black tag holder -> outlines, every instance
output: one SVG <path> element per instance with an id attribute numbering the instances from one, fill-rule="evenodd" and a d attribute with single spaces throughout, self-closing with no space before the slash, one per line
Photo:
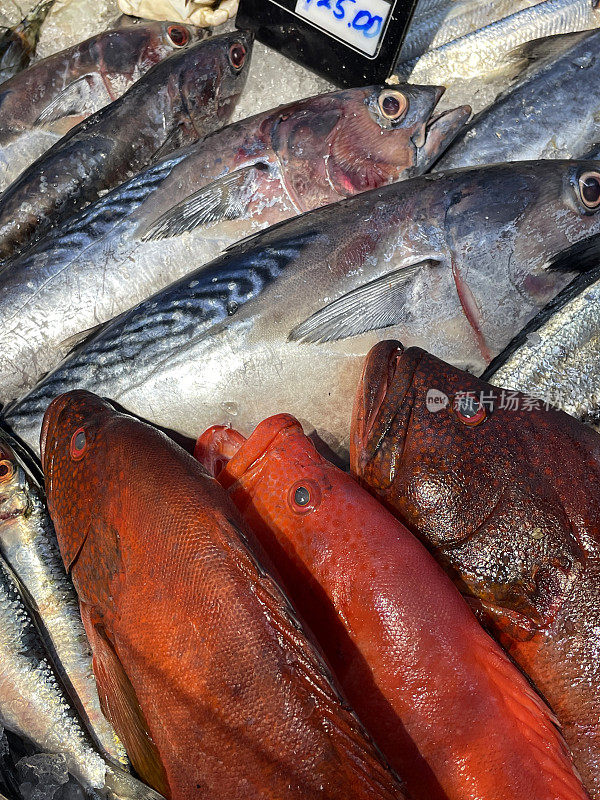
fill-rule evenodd
<path id="1" fill-rule="evenodd" d="M 343 87 L 383 83 L 390 75 L 397 61 L 402 42 L 418 0 L 241 0 L 236 22 L 237 27 L 252 30 L 258 40 L 337 85 Z"/>

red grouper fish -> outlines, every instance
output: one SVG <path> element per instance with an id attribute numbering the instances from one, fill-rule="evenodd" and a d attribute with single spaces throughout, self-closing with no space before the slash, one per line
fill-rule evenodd
<path id="1" fill-rule="evenodd" d="M 426 544 L 449 573 L 485 623 L 547 700 L 562 726 L 584 784 L 593 798 L 600 798 L 600 436 L 572 418 L 522 394 L 498 389 L 414 347 L 404 351 L 399 342 L 383 342 L 372 349 L 367 359 L 354 410 L 351 457 L 353 470 Z"/>
<path id="2" fill-rule="evenodd" d="M 221 800 L 400 800 L 404 797 L 398 781 L 384 764 L 353 712 L 344 704 L 318 647 L 303 628 L 276 581 L 262 564 L 262 551 L 224 491 L 189 454 L 152 427 L 114 410 L 108 403 L 87 392 L 77 391 L 56 398 L 45 415 L 42 448 L 49 504 L 64 562 L 73 578 L 90 644 L 103 709 L 118 731 L 140 776 L 172 800 L 202 799 Z"/>
<path id="3" fill-rule="evenodd" d="M 448 577 L 415 537 L 349 476 L 320 456 L 296 419 L 284 413 L 262 422 L 247 441 L 238 433 L 220 425 L 209 429 L 197 440 L 196 455 L 218 478 L 272 559 L 294 603 L 313 630 L 353 706 L 413 797 L 458 800 L 532 800 L 587 797 L 550 711 L 494 641 L 486 634 Z"/>

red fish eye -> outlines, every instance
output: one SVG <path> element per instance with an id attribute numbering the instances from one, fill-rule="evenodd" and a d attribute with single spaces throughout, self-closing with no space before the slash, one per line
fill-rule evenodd
<path id="1" fill-rule="evenodd" d="M 582 201 L 587 209 L 594 210 L 600 207 L 600 173 L 596 172 L 586 172 L 579 177 L 579 187 Z"/>
<path id="2" fill-rule="evenodd" d="M 474 396 L 470 394 L 467 394 L 455 397 L 453 408 L 454 413 L 461 423 L 471 427 L 479 425 L 486 417 L 486 410 L 482 403 Z"/>
<path id="3" fill-rule="evenodd" d="M 229 53 L 229 58 L 231 63 L 233 67 L 237 70 L 241 69 L 245 61 L 246 55 L 246 48 L 240 43 L 236 43 L 231 46 Z"/>
<path id="4" fill-rule="evenodd" d="M 185 27 L 173 25 L 168 28 L 167 33 L 173 45 L 179 48 L 184 47 L 189 41 L 190 36 L 188 31 Z"/>
<path id="5" fill-rule="evenodd" d="M 5 483 L 11 480 L 15 473 L 15 469 L 13 464 L 7 460 L 2 460 L 0 463 L 0 483 Z"/>
<path id="6" fill-rule="evenodd" d="M 408 108 L 408 100 L 404 94 L 396 90 L 385 90 L 379 95 L 378 102 L 380 111 L 385 118 L 390 120 L 397 121 L 405 115 Z"/>
<path id="7" fill-rule="evenodd" d="M 71 439 L 70 450 L 71 457 L 75 460 L 77 460 L 81 458 L 85 452 L 87 447 L 87 439 L 85 429 L 82 427 L 76 430 Z"/>
<path id="8" fill-rule="evenodd" d="M 294 484 L 289 491 L 288 501 L 293 511 L 303 514 L 312 511 L 320 504 L 321 496 L 318 485 L 313 480 L 301 480 Z"/>

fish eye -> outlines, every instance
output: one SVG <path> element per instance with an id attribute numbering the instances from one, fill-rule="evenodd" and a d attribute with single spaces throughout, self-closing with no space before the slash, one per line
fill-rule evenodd
<path id="1" fill-rule="evenodd" d="M 293 511 L 297 513 L 306 513 L 315 509 L 319 504 L 321 499 L 319 487 L 314 481 L 308 480 L 303 480 L 294 484 L 290 490 L 289 495 L 289 503 Z"/>
<path id="2" fill-rule="evenodd" d="M 486 417 L 486 410 L 482 403 L 472 394 L 463 394 L 454 398 L 453 411 L 460 422 L 470 427 L 478 426 Z"/>
<path id="3" fill-rule="evenodd" d="M 589 171 L 582 174 L 578 179 L 579 191 L 583 205 L 589 210 L 596 210 L 600 205 L 600 173 L 593 171 Z"/>
<path id="4" fill-rule="evenodd" d="M 2 460 L 0 463 L 0 483 L 6 483 L 10 481 L 13 477 L 15 473 L 15 468 L 13 464 L 8 460 Z"/>
<path id="5" fill-rule="evenodd" d="M 243 67 L 246 57 L 247 50 L 242 43 L 238 42 L 231 46 L 229 53 L 229 59 L 234 69 L 239 70 Z"/>
<path id="6" fill-rule="evenodd" d="M 84 428 L 80 427 L 72 436 L 70 446 L 70 451 L 71 457 L 75 460 L 79 460 L 84 454 L 87 448 L 87 436 Z"/>
<path id="7" fill-rule="evenodd" d="M 172 25 L 167 29 L 167 34 L 172 44 L 177 48 L 181 48 L 188 44 L 190 37 L 188 30 L 184 27 L 176 25 Z"/>
<path id="8" fill-rule="evenodd" d="M 407 97 L 402 93 L 396 90 L 385 90 L 380 93 L 378 100 L 379 110 L 385 118 L 390 120 L 397 121 L 405 116 L 409 105 Z"/>

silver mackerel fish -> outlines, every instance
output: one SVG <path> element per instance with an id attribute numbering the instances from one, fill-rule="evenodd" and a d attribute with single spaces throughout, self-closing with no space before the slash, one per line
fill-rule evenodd
<path id="1" fill-rule="evenodd" d="M 109 398 L 143 418 L 193 438 L 212 424 L 230 424 L 247 436 L 264 417 L 286 410 L 297 417 L 342 459 L 347 455 L 352 400 L 367 351 L 378 341 L 391 337 L 425 348 L 458 365 L 480 372 L 525 323 L 572 279 L 574 271 L 594 265 L 600 243 L 600 172 L 595 161 L 539 161 L 497 165 L 420 177 L 377 189 L 281 223 L 234 247 L 221 258 L 187 276 L 107 325 L 78 349 L 23 400 L 6 408 L 4 421 L 37 450 L 43 415 L 51 400 L 69 389 L 85 388 Z"/>

